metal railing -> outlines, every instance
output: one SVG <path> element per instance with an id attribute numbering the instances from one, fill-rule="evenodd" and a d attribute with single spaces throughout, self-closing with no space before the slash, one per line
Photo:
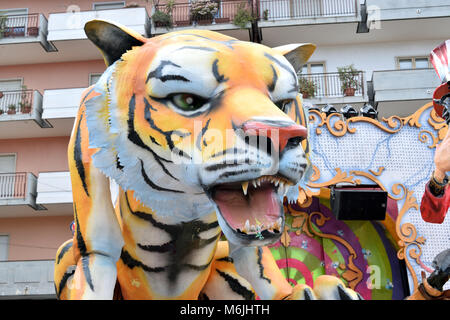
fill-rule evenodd
<path id="1" fill-rule="evenodd" d="M 257 0 L 258 14 L 258 18 L 261 20 L 279 20 L 297 18 L 325 17 L 348 16 L 352 16 L 357 14 L 357 5 L 355 0 Z"/>
<path id="2" fill-rule="evenodd" d="M 30 114 L 32 110 L 33 102 L 33 90 L 13 90 L 11 91 L 0 91 L 0 120 L 3 115 L 24 114 Z"/>
<path id="3" fill-rule="evenodd" d="M 352 96 L 364 96 L 364 72 L 362 71 L 351 73 L 346 73 L 342 74 L 338 73 L 299 74 L 299 90 L 305 98 L 337 97 Z"/>
<path id="4" fill-rule="evenodd" d="M 155 4 L 155 12 L 160 11 L 170 15 L 173 27 L 182 26 L 187 26 L 193 24 L 193 23 L 204 24 L 232 23 L 239 8 L 242 7 L 250 13 L 254 12 L 251 2 L 238 0 L 234 1 L 220 1 L 216 2 L 218 5 L 218 12 L 212 17 L 208 17 L 194 16 L 191 9 L 193 4 L 189 3 L 175 3 L 171 11 L 169 13 L 166 4 Z M 156 27 L 167 27 L 163 23 L 154 20 Z"/>
<path id="5" fill-rule="evenodd" d="M 0 16 L 0 38 L 19 37 L 26 37 L 30 36 L 35 37 L 39 35 L 39 25 L 40 19 L 39 14 L 28 14 L 24 15 L 16 15 Z"/>
<path id="6" fill-rule="evenodd" d="M 19 172 L 21 173 L 0 173 L 0 199 L 10 199 L 25 198 L 26 196 L 27 177 L 27 173 Z"/>

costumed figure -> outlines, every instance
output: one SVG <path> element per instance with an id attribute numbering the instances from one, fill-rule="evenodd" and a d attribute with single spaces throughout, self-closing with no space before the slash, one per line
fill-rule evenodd
<path id="1" fill-rule="evenodd" d="M 211 31 L 189 30 L 169 33 L 148 39 L 122 26 L 100 20 L 92 20 L 85 25 L 86 36 L 101 50 L 108 67 L 95 86 L 88 88 L 83 95 L 70 140 L 68 154 L 73 193 L 75 229 L 74 237 L 61 246 L 57 253 L 55 269 L 55 284 L 59 299 L 207 299 L 311 299 L 361 299 L 338 278 L 325 275 L 316 279 L 314 289 L 300 284 L 293 288 L 282 275 L 267 245 L 279 240 L 284 226 L 283 197 L 296 201 L 300 189 L 307 182 L 310 165 L 305 115 L 299 94 L 297 72 L 316 49 L 313 44 L 295 44 L 274 48 L 239 40 Z M 228 241 L 220 241 L 222 232 Z"/>
<path id="2" fill-rule="evenodd" d="M 446 173 L 450 171 L 450 130 L 447 130 L 446 138 L 437 146 L 434 160 L 435 164 L 435 169 L 429 182 L 427 183 L 420 207 L 423 220 L 430 223 L 443 223 L 450 206 L 450 189 L 448 185 L 449 181 L 448 177 Z M 408 299 L 415 300 L 446 300 L 450 299 L 450 290 L 443 292 L 443 287 L 450 277 L 450 249 L 447 249 L 436 256 L 433 262 L 433 266 L 435 270 L 428 278 L 424 278 L 426 273 L 422 272 L 422 282 L 419 287 Z M 449 39 L 433 50 L 430 56 L 431 61 L 442 83 L 435 91 L 433 97 L 434 108 L 437 114 L 446 120 L 448 126 L 450 123 L 450 71 L 449 65 L 450 47 L 450 41 Z"/>

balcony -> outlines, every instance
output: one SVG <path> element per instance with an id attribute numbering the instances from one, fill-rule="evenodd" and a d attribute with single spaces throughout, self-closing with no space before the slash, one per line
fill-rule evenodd
<path id="1" fill-rule="evenodd" d="M 231 0 L 219 1 L 218 11 L 212 18 L 194 17 L 192 13 L 192 6 L 190 2 L 182 3 L 175 3 L 172 8 L 169 15 L 169 23 L 159 21 L 152 16 L 153 23 L 152 32 L 153 35 L 157 35 L 167 33 L 172 28 L 175 30 L 190 29 L 194 28 L 199 29 L 205 29 L 215 31 L 219 31 L 224 34 L 244 40 L 249 40 L 249 35 L 248 30 L 251 26 L 249 22 L 244 30 L 232 23 L 240 7 L 252 15 L 253 11 L 253 6 L 247 1 L 239 0 L 229 1 Z M 167 4 L 158 4 L 154 6 L 154 12 L 159 12 L 164 16 L 168 13 Z"/>
<path id="2" fill-rule="evenodd" d="M 54 260 L 38 260 L 36 261 L 6 261 L 0 262 L 0 299 L 47 299 L 56 298 L 53 279 L 54 269 Z"/>
<path id="3" fill-rule="evenodd" d="M 61 89 L 52 89 L 44 91 L 42 107 L 43 111 L 42 114 L 42 118 L 49 123 L 51 123 L 53 130 L 62 136 L 69 136 L 72 130 L 73 125 L 79 106 L 81 99 L 81 95 L 86 88 L 65 88 Z"/>
<path id="4" fill-rule="evenodd" d="M 365 41 L 384 42 L 425 40 L 448 39 L 448 29 L 450 25 L 448 18 L 450 15 L 450 0 L 365 0 L 361 5 L 361 22 L 358 28 L 360 32 L 370 32 Z M 411 30 L 416 31 L 411 34 Z"/>
<path id="5" fill-rule="evenodd" d="M 0 45 L 10 45 L 8 46 L 2 46 L 2 58 L 0 61 L 0 65 L 22 64 L 35 62 L 36 56 L 42 56 L 47 52 L 55 51 L 54 47 L 47 41 L 47 20 L 43 14 L 28 14 L 26 15 L 13 15 L 0 17 Z"/>
<path id="6" fill-rule="evenodd" d="M 86 22 L 95 19 L 103 19 L 112 21 L 123 25 L 145 36 L 149 36 L 150 32 L 150 20 L 147 13 L 146 8 L 140 7 L 136 8 L 128 8 L 73 12 L 53 13 L 49 14 L 48 33 L 47 40 L 53 43 L 58 51 L 57 61 L 86 60 L 102 59 L 101 55 L 98 49 L 88 40 L 84 31 L 84 26 Z"/>
<path id="7" fill-rule="evenodd" d="M 73 216 L 73 207 L 72 188 L 70 174 L 67 170 L 67 172 L 40 172 L 37 181 L 37 192 L 36 203 L 46 208 L 46 216 L 56 215 L 61 216 L 65 215 L 69 216 Z"/>
<path id="8" fill-rule="evenodd" d="M 42 128 L 48 128 L 52 126 L 49 123 L 42 119 L 42 96 L 38 90 L 25 89 L 23 90 L 18 90 L 4 91 L 0 92 L 0 137 L 3 139 L 20 138 L 33 137 L 42 135 Z"/>
<path id="9" fill-rule="evenodd" d="M 303 95 L 303 99 L 317 105 L 326 104 L 348 104 L 363 103 L 368 100 L 366 90 L 364 72 L 359 71 L 352 73 L 345 73 L 342 75 L 338 73 L 329 73 L 307 74 L 299 76 L 300 91 Z M 350 85 L 344 85 L 344 83 L 352 84 Z M 346 80 L 343 80 L 344 75 Z"/>
<path id="10" fill-rule="evenodd" d="M 435 69 L 412 69 L 398 70 L 374 71 L 372 77 L 372 88 L 369 92 L 369 96 L 370 100 L 377 104 L 381 116 L 397 115 L 402 116 L 406 116 L 415 112 L 418 108 L 432 100 L 433 93 L 436 87 L 440 85 L 439 79 L 434 70 Z"/>
<path id="11" fill-rule="evenodd" d="M 446 17 L 450 16 L 450 0 L 432 0 L 434 1 L 426 0 L 365 0 L 368 16 L 369 14 L 368 20 L 369 28 L 371 23 L 376 23 L 376 20 L 384 21 L 389 20 L 416 19 Z"/>
<path id="12" fill-rule="evenodd" d="M 0 173 L 0 218 L 11 217 L 29 216 L 35 214 L 35 210 L 45 209 L 36 204 L 36 199 L 37 181 L 36 176 L 31 173 L 20 172 L 18 173 Z"/>
<path id="13" fill-rule="evenodd" d="M 312 42 L 321 45 L 335 43 L 336 38 L 349 37 L 354 37 L 360 17 L 360 6 L 359 1 L 353 0 L 260 0 L 257 2 L 258 24 L 263 42 L 270 47 L 282 45 L 288 43 L 298 43 L 299 35 L 302 35 L 302 42 Z M 336 24 L 331 28 L 328 24 Z"/>

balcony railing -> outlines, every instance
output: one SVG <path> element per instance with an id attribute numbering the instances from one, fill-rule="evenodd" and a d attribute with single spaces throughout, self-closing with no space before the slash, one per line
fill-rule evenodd
<path id="1" fill-rule="evenodd" d="M 235 1 L 222 1 L 218 2 L 218 12 L 212 17 L 196 17 L 192 15 L 191 4 L 189 3 L 175 3 L 171 12 L 167 11 L 166 4 L 159 4 L 155 5 L 155 11 L 159 11 L 167 13 L 171 16 L 173 26 L 175 27 L 188 26 L 192 24 L 206 25 L 209 24 L 232 23 L 239 8 L 242 7 L 250 13 L 253 13 L 253 7 L 250 2 L 237 0 Z M 155 27 L 167 27 L 168 25 L 155 20 Z"/>
<path id="2" fill-rule="evenodd" d="M 257 0 L 258 12 L 258 18 L 261 20 L 279 20 L 297 18 L 310 18 L 325 17 L 348 16 L 356 16 L 357 12 L 357 5 L 355 0 Z"/>
<path id="3" fill-rule="evenodd" d="M 359 71 L 354 73 L 345 73 L 347 74 L 332 73 L 303 74 L 299 76 L 300 86 L 300 92 L 303 93 L 304 98 L 340 97 L 349 96 L 364 96 L 364 71 Z M 309 88 L 310 90 L 305 90 L 305 88 Z M 309 91 L 309 94 L 305 93 Z"/>
<path id="4" fill-rule="evenodd" d="M 33 104 L 33 90 L 16 90 L 12 91 L 0 91 L 0 120 L 3 115 L 25 114 L 30 114 L 32 110 Z"/>
<path id="5" fill-rule="evenodd" d="M 27 184 L 27 173 L 19 172 L 21 173 L 0 173 L 0 200 L 7 199 L 13 199 L 26 198 Z"/>
<path id="6" fill-rule="evenodd" d="M 39 29 L 40 19 L 39 14 L 29 14 L 25 15 L 20 15 L 0 16 L 0 38 L 19 37 L 37 37 L 39 34 Z"/>

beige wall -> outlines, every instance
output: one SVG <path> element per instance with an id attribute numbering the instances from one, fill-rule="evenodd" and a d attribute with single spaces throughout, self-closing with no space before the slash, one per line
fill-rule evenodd
<path id="1" fill-rule="evenodd" d="M 58 216 L 54 217 L 20 218 L 4 218 L 0 219 L 0 234 L 9 236 L 9 246 L 8 261 L 19 260 L 38 260 L 55 259 L 57 248 L 65 241 L 71 238 L 70 224 L 73 220 L 73 216 Z"/>
<path id="2" fill-rule="evenodd" d="M 69 141 L 69 137 L 53 137 L 49 138 L 21 139 L 0 140 L 0 153 L 16 153 L 16 172 L 31 172 L 38 176 L 39 172 L 64 171 L 68 171 L 67 148 Z"/>
<path id="3" fill-rule="evenodd" d="M 88 61 L 68 62 L 56 63 L 36 64 L 4 66 L 0 66 L 0 79 L 12 79 L 23 78 L 23 83 L 29 89 L 39 90 L 43 94 L 45 89 L 80 88 L 89 86 L 89 74 L 94 73 L 102 73 L 106 68 L 105 64 L 103 60 L 92 60 Z"/>
<path id="4" fill-rule="evenodd" d="M 0 9 L 21 8 L 28 8 L 28 13 L 39 13 L 43 14 L 48 18 L 49 13 L 58 13 L 65 12 L 70 8 L 68 7 L 75 5 L 79 7 L 81 11 L 87 11 L 92 10 L 94 2 L 111 2 L 107 0 L 106 1 L 80 0 L 38 0 L 40 1 L 32 0 L 0 0 Z M 147 6 L 149 14 L 152 0 L 135 0 L 131 1 L 125 1 L 126 5 L 137 4 L 143 7 Z M 112 3 L 116 0 L 111 0 Z"/>

